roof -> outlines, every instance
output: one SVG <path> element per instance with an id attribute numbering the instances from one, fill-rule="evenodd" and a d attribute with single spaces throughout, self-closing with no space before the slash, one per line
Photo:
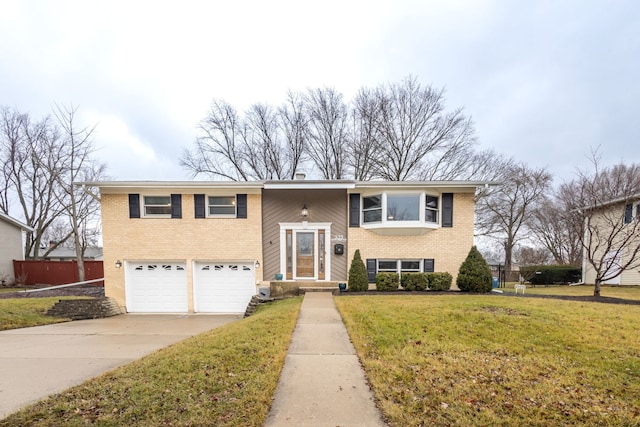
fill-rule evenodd
<path id="1" fill-rule="evenodd" d="M 59 247 L 54 249 L 45 256 L 45 258 L 76 258 L 75 248 Z M 103 255 L 103 249 L 99 247 L 87 247 L 85 251 L 84 258 L 94 258 L 99 257 Z"/>
<path id="2" fill-rule="evenodd" d="M 14 226 L 26 231 L 32 232 L 34 230 L 31 227 L 1 212 L 0 213 L 0 220 L 3 220 Z"/>
<path id="3" fill-rule="evenodd" d="M 583 210 L 587 211 L 595 209 L 607 207 L 613 205 L 624 203 L 628 203 L 635 202 L 640 200 L 640 193 L 630 195 L 619 197 L 596 203 L 590 206 L 584 206 L 575 210 Z"/>
<path id="4" fill-rule="evenodd" d="M 258 193 L 263 189 L 343 189 L 348 190 L 385 188 L 404 189 L 425 188 L 425 187 L 450 189 L 460 191 L 472 191 L 479 187 L 494 186 L 501 183 L 492 181 L 367 181 L 345 180 L 301 180 L 237 181 L 114 181 L 92 182 L 78 182 L 74 185 L 89 187 L 98 187 L 102 193 L 123 193 L 151 189 L 176 191 L 183 190 L 193 191 L 195 189 L 242 190 L 248 193 Z"/>

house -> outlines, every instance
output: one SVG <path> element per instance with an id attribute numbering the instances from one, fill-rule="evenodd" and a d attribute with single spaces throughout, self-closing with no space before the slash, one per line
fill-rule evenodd
<path id="1" fill-rule="evenodd" d="M 602 258 L 604 277 L 602 284 L 613 285 L 640 285 L 640 194 L 635 197 L 611 200 L 588 210 L 589 214 L 585 229 L 585 240 L 592 249 L 593 257 L 597 259 Z M 587 251 L 583 250 L 583 282 L 587 284 L 595 284 L 596 273 L 592 265 L 588 262 Z"/>
<path id="2" fill-rule="evenodd" d="M 325 286 L 347 281 L 349 267 L 356 249 L 360 249 L 372 283 L 377 272 L 397 272 L 446 271 L 455 276 L 473 243 L 475 196 L 476 188 L 490 183 L 459 181 L 410 182 L 386 182 L 289 180 L 285 181 L 236 182 L 100 182 L 79 184 L 98 187 L 101 194 L 105 280 L 105 292 L 129 312 L 192 312 L 229 313 L 243 312 L 259 286 L 267 286 L 278 277 L 283 283 Z"/>
<path id="3" fill-rule="evenodd" d="M 52 250 L 47 254 L 42 259 L 53 261 L 75 261 L 77 257 L 75 250 L 75 248 L 63 247 L 59 247 Z M 103 260 L 103 253 L 102 248 L 98 247 L 86 247 L 83 259 L 86 260 Z"/>
<path id="4" fill-rule="evenodd" d="M 0 282 L 5 284 L 13 282 L 14 277 L 13 268 L 13 260 L 24 260 L 23 232 L 30 232 L 34 229 L 5 214 L 0 212 Z"/>

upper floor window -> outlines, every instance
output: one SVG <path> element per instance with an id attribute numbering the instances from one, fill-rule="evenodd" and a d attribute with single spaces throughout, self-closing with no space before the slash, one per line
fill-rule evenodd
<path id="1" fill-rule="evenodd" d="M 426 195 L 425 200 L 426 200 L 425 207 L 425 221 L 427 222 L 438 223 L 438 217 L 439 201 L 438 197 L 434 196 Z"/>
<path id="2" fill-rule="evenodd" d="M 144 216 L 152 216 L 171 217 L 171 196 L 143 196 L 144 204 Z"/>
<path id="3" fill-rule="evenodd" d="M 363 197 L 363 218 L 364 223 L 375 222 L 380 222 L 382 219 L 382 195 L 373 195 L 375 196 Z"/>
<path id="4" fill-rule="evenodd" d="M 236 215 L 236 196 L 208 196 L 208 212 L 209 216 L 229 216 L 231 217 Z"/>
<path id="5" fill-rule="evenodd" d="M 399 195 L 393 194 L 387 194 L 387 207 L 386 211 L 387 215 L 387 221 L 416 221 L 420 220 L 420 194 Z"/>
<path id="6" fill-rule="evenodd" d="M 363 224 L 391 222 L 421 222 L 437 224 L 439 220 L 439 197 L 430 195 L 423 193 L 384 193 L 376 195 L 363 197 L 362 204 Z"/>

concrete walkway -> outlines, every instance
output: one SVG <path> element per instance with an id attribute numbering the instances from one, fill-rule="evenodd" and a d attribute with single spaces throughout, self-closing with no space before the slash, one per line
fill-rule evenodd
<path id="1" fill-rule="evenodd" d="M 369 426 L 385 426 L 374 403 L 373 396 L 367 384 L 361 367 L 344 325 L 333 301 L 333 296 L 328 292 L 308 292 L 305 296 L 272 407 L 266 423 L 266 427 L 281 426 Z"/>
<path id="2" fill-rule="evenodd" d="M 56 393 L 122 365 L 129 363 L 161 348 L 195 335 L 237 320 L 242 317 L 233 315 L 157 315 L 128 314 L 108 318 L 77 321 L 0 332 L 0 419 L 28 404 Z"/>

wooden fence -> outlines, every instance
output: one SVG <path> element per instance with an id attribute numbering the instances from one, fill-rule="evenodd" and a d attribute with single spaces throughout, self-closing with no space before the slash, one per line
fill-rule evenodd
<path id="1" fill-rule="evenodd" d="M 13 260 L 14 274 L 16 282 L 26 285 L 58 285 L 79 282 L 77 261 L 59 261 L 37 260 Z M 85 275 L 85 280 L 99 279 L 104 277 L 103 261 L 84 261 Z"/>

